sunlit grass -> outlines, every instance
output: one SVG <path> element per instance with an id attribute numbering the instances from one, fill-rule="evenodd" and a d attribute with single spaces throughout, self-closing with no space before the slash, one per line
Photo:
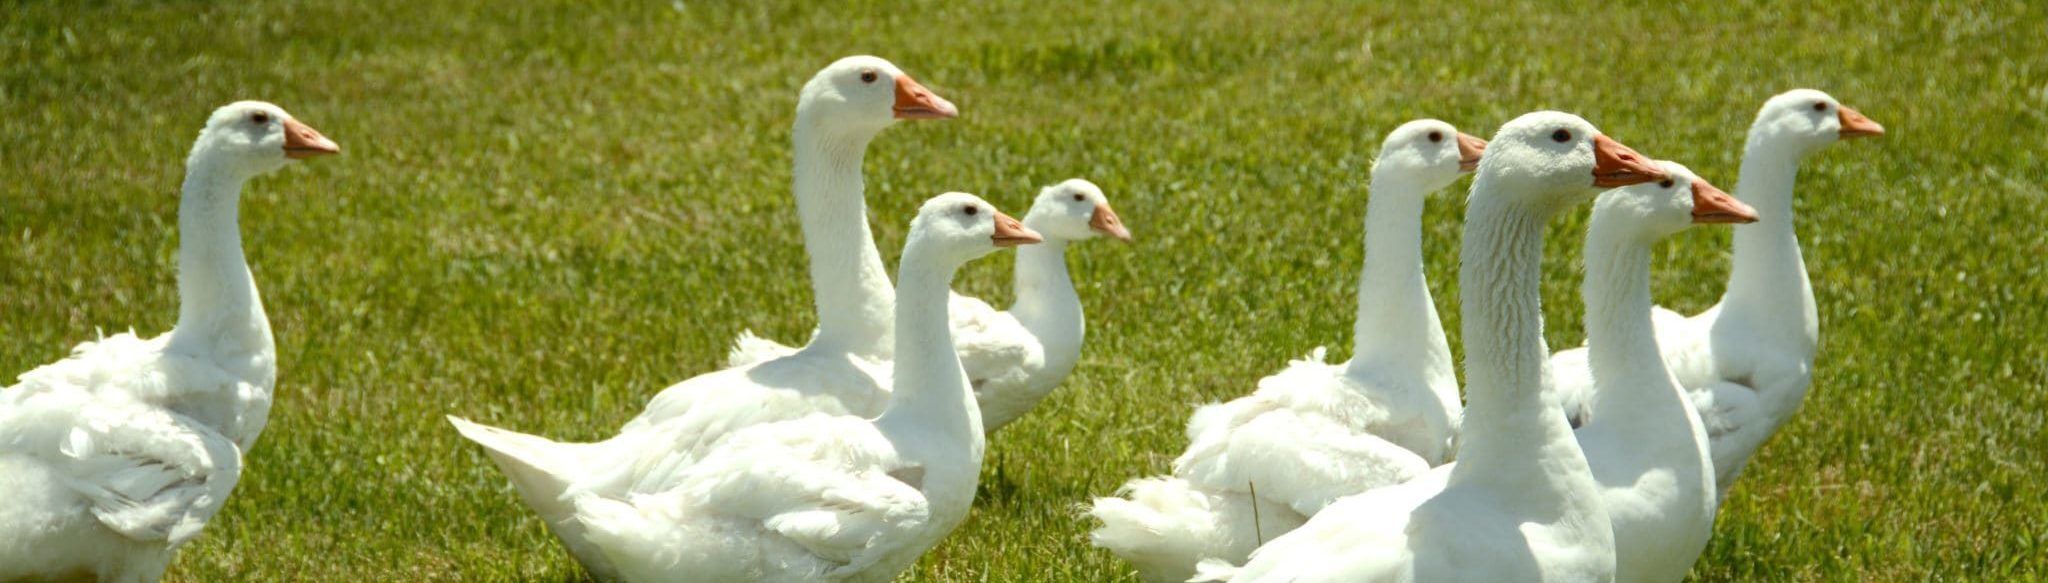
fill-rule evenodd
<path id="1" fill-rule="evenodd" d="M 409 2 L 308 0 L 223 4 L 180 2 L 8 2 L 0 10 L 0 372 L 25 370 L 106 329 L 159 333 L 174 321 L 174 197 L 186 148 L 212 107 L 243 97 L 276 101 L 342 143 L 347 151 L 253 183 L 243 203 L 246 243 L 279 339 L 282 372 L 272 421 L 231 504 L 172 567 L 173 580 L 558 580 L 581 576 L 487 461 L 439 419 L 449 412 L 544 435 L 581 440 L 609 434 L 663 386 L 718 367 L 727 341 L 743 327 L 794 341 L 813 325 L 789 186 L 788 126 L 798 84 L 836 56 L 879 53 L 962 107 L 959 120 L 897 126 L 877 141 L 867 161 L 870 213 L 886 256 L 894 257 L 915 204 L 943 190 L 972 190 L 1017 213 L 1039 185 L 1078 175 L 1103 184 L 1139 243 L 1076 246 L 1071 256 L 1091 330 L 1080 368 L 1043 408 L 994 440 L 974 517 L 919 565 L 913 580 L 1130 580 L 1124 564 L 1090 546 L 1076 506 L 1134 476 L 1166 470 L 1191 404 L 1230 397 L 1317 344 L 1348 348 L 1368 160 L 1382 132 L 1411 117 L 1440 117 L 1480 136 L 1524 110 L 1578 111 L 1645 154 L 1682 161 L 1722 186 L 1733 186 L 1743 129 L 1764 97 L 1797 86 L 1823 88 L 1887 125 L 1886 138 L 1838 145 L 1805 164 L 1796 208 L 1823 318 L 1823 348 L 1808 406 L 1751 465 L 1695 574 L 1701 580 L 2013 580 L 2044 576 L 2048 307 L 2044 130 L 2048 130 L 2048 16 L 2038 4 L 1884 5 L 1829 0 L 1768 8 L 1718 1 L 1671 8 L 1484 0 L 1425 3 L 941 2 Z M 1659 300 L 1688 311 L 1713 302 L 1726 274 L 1726 232 L 1701 228 L 1659 253 Z M 1554 224 L 1544 283 L 1553 345 L 1578 343 L 1577 250 L 1583 215 Z M 1463 196 L 1449 194 L 1426 211 L 1427 266 L 1456 346 L 1456 253 Z M 983 297 L 1008 298 L 1007 256 L 972 266 L 957 287 Z"/>

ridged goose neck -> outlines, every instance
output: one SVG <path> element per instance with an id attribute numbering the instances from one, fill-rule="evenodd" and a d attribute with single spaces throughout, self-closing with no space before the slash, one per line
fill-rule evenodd
<path id="1" fill-rule="evenodd" d="M 1467 393 L 1459 460 L 1449 478 L 1453 486 L 1477 487 L 1534 511 L 1580 517 L 1598 515 L 1595 488 L 1586 461 L 1554 396 L 1544 389 L 1549 352 L 1542 335 L 1540 268 L 1545 225 L 1560 208 L 1521 201 L 1541 199 L 1500 194 L 1519 185 L 1492 177 L 1483 166 L 1473 185 L 1461 255 L 1462 334 L 1466 349 Z"/>

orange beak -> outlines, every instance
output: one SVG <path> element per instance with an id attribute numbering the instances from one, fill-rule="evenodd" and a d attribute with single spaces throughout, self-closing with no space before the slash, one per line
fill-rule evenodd
<path id="1" fill-rule="evenodd" d="M 1040 234 L 1022 225 L 1020 221 L 1008 215 L 998 211 L 995 216 L 995 232 L 991 239 L 997 247 L 1012 247 L 1043 242 L 1043 238 Z"/>
<path id="2" fill-rule="evenodd" d="M 1459 168 L 1461 172 L 1472 172 L 1476 170 L 1487 144 L 1486 140 L 1459 132 L 1456 137 L 1460 156 Z"/>
<path id="3" fill-rule="evenodd" d="M 1603 135 L 1596 135 L 1594 139 L 1594 152 L 1596 163 L 1593 170 L 1594 186 L 1602 188 L 1612 188 L 1660 180 L 1666 177 L 1666 173 L 1646 157 L 1626 146 Z"/>
<path id="4" fill-rule="evenodd" d="M 896 79 L 894 114 L 895 119 L 946 119 L 956 117 L 958 113 L 954 105 L 930 91 L 907 75 L 899 75 Z"/>
<path id="5" fill-rule="evenodd" d="M 1843 139 L 1883 136 L 1885 132 L 1883 126 L 1853 109 L 1842 105 L 1838 110 L 1838 117 L 1840 124 L 1839 137 Z"/>
<path id="6" fill-rule="evenodd" d="M 1751 223 L 1758 221 L 1758 216 L 1753 208 L 1707 182 L 1703 179 L 1694 179 L 1691 185 L 1693 202 L 1692 223 L 1699 224 Z"/>
<path id="7" fill-rule="evenodd" d="M 1126 227 L 1122 225 L 1120 219 L 1107 203 L 1099 203 L 1094 209 L 1090 224 L 1092 230 L 1125 242 L 1132 242 L 1132 236 Z"/>
<path id="8" fill-rule="evenodd" d="M 286 119 L 283 123 L 286 139 L 284 149 L 287 157 L 293 159 L 304 159 L 340 153 L 340 146 L 313 128 L 293 119 Z"/>

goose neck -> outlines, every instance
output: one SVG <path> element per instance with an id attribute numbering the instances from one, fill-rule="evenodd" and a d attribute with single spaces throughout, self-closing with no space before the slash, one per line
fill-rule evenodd
<path id="1" fill-rule="evenodd" d="M 1574 488 L 1591 486 L 1584 459 L 1554 396 L 1545 390 L 1548 350 L 1543 338 L 1539 278 L 1545 224 L 1557 210 L 1490 195 L 1487 176 L 1482 175 L 1474 184 L 1461 254 L 1462 336 L 1466 346 L 1468 403 L 1464 409 L 1463 432 L 1459 460 L 1450 480 L 1524 491 L 1535 485 L 1553 501 L 1568 500 Z"/>
<path id="2" fill-rule="evenodd" d="M 1733 257 L 1729 287 L 1724 298 L 1724 313 L 1756 325 L 1802 326 L 1808 337 L 1812 336 L 1817 325 L 1811 289 L 1794 225 L 1792 200 L 1801 154 L 1776 141 L 1752 133 L 1742 164 L 1735 195 L 1758 211 L 1759 222 L 1734 226 Z"/>
<path id="3" fill-rule="evenodd" d="M 1014 269 L 1014 300 L 1009 312 L 1044 345 L 1047 369 L 1069 369 L 1077 357 L 1085 332 L 1084 313 L 1066 263 L 1065 253 L 1068 241 L 1048 236 L 1044 242 L 1017 248 Z M 1047 231 L 1026 218 L 1025 225 L 1042 233 Z"/>
<path id="4" fill-rule="evenodd" d="M 1415 375 L 1414 381 L 1438 391 L 1449 390 L 1451 400 L 1456 401 L 1455 372 L 1446 337 L 1423 270 L 1421 215 L 1430 189 L 1426 186 L 1376 173 L 1372 181 L 1364 224 L 1364 263 L 1360 272 L 1354 328 L 1354 352 L 1348 368 L 1354 375 L 1368 371 L 1381 375 L 1410 372 Z"/>
<path id="5" fill-rule="evenodd" d="M 1790 145 L 1763 135 L 1752 135 L 1746 146 L 1737 183 L 1736 196 L 1758 211 L 1759 221 L 1737 227 L 1757 230 L 1764 226 L 1774 226 L 1789 230 L 1792 223 L 1792 198 L 1800 161 L 1805 156 Z"/>
<path id="6" fill-rule="evenodd" d="M 1629 233 L 1621 226 L 1596 216 L 1588 235 L 1585 254 L 1586 275 L 1582 288 L 1586 309 L 1588 359 L 1598 391 L 1593 404 L 1593 418 L 1601 422 L 1669 424 L 1671 417 L 1666 415 L 1682 406 L 1676 388 L 1660 355 L 1651 318 L 1650 264 L 1653 241 Z M 1665 435 L 1670 431 L 1650 431 L 1647 435 Z"/>
<path id="7" fill-rule="evenodd" d="M 897 442 L 927 457 L 971 457 L 978 466 L 983 428 L 976 401 L 954 348 L 949 314 L 950 284 L 959 264 L 927 256 L 916 242 L 906 247 L 898 289 L 894 367 L 889 405 L 877 423 L 889 434 L 907 437 Z"/>
<path id="8" fill-rule="evenodd" d="M 244 255 L 238 217 L 240 193 L 249 176 L 220 167 L 200 155 L 189 163 L 179 206 L 178 282 L 180 298 L 179 320 L 172 333 L 171 346 L 186 353 L 220 355 L 251 354 L 268 351 L 272 344 L 269 326 Z"/>
<path id="9" fill-rule="evenodd" d="M 801 115 L 794 136 L 795 148 L 794 189 L 809 261 L 809 270 L 818 317 L 818 332 L 811 344 L 884 359 L 892 348 L 890 340 L 894 293 L 865 216 L 862 168 L 864 153 L 874 133 L 829 131 Z"/>

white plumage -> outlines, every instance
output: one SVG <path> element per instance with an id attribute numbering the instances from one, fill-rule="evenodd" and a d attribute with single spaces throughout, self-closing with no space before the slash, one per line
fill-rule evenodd
<path id="1" fill-rule="evenodd" d="M 240 475 L 240 452 L 229 439 L 192 419 L 164 409 L 117 399 L 101 399 L 86 391 L 17 389 L 0 396 L 0 483 L 0 529 L 9 535 L 0 538 L 0 577 L 90 575 L 109 581 L 152 581 L 159 577 L 177 547 L 194 538 L 225 502 Z"/>
<path id="2" fill-rule="evenodd" d="M 0 580 L 83 577 L 109 581 L 153 581 L 160 577 L 179 546 L 195 537 L 225 502 L 240 476 L 243 452 L 253 445 L 266 423 L 276 376 L 274 339 L 242 254 L 237 214 L 241 186 L 247 179 L 282 168 L 289 160 L 338 152 L 338 147 L 273 104 L 240 101 L 214 111 L 188 159 L 179 216 L 180 318 L 172 332 L 148 340 L 127 332 L 78 345 L 68 358 L 29 371 L 0 395 Z"/>
<path id="3" fill-rule="evenodd" d="M 1085 332 L 1084 315 L 1063 255 L 1068 244 L 1107 235 L 1127 242 L 1132 238 L 1098 186 L 1086 180 L 1072 179 L 1042 189 L 1022 223 L 1046 236 L 1046 243 L 1020 249 L 1015 266 L 1014 302 L 1009 310 L 1000 310 L 982 300 L 956 293 L 949 296 L 955 347 L 974 386 L 986 428 L 991 433 L 1025 415 L 1063 381 L 1077 363 Z M 749 329 L 736 338 L 728 357 L 728 366 L 741 366 L 794 353 L 796 349 L 759 337 Z"/>
<path id="4" fill-rule="evenodd" d="M 612 557 L 627 581 L 811 581 L 844 579 L 868 569 L 930 523 L 930 508 L 922 491 L 890 474 L 917 467 L 903 459 L 868 421 L 855 417 L 820 414 L 792 421 L 755 426 L 739 431 L 700 458 L 676 465 L 672 473 L 622 500 L 594 495 L 576 497 L 577 519 L 589 527 L 589 541 Z"/>
<path id="5" fill-rule="evenodd" d="M 1002 246 L 1036 241 L 1037 235 L 972 195 L 952 193 L 928 201 L 913 224 L 904 255 L 897 321 L 898 333 L 890 404 L 880 418 L 822 414 L 744 427 L 713 443 L 689 442 L 687 436 L 656 434 L 649 447 L 682 438 L 687 446 L 641 458 L 657 460 L 635 471 L 627 491 L 571 490 L 568 495 L 587 544 L 602 554 L 617 576 L 629 581 L 888 581 L 963 521 L 976 488 L 983 451 L 982 429 L 971 391 L 952 346 L 946 309 L 948 284 L 959 265 Z"/>
<path id="6" fill-rule="evenodd" d="M 1259 548 L 1241 569 L 1216 559 L 1201 564 L 1201 580 L 1253 582 L 1558 581 L 1611 581 L 1615 574 L 1615 541 L 1598 485 L 1554 398 L 1545 388 L 1539 278 L 1544 226 L 1557 213 L 1583 200 L 1590 186 L 1623 186 L 1662 178 L 1663 171 L 1574 115 L 1537 111 L 1503 125 L 1479 166 L 1468 208 L 1461 272 L 1469 396 L 1457 464 L 1432 470 L 1411 481 L 1346 497 L 1328 505 L 1301 527 Z"/>
<path id="7" fill-rule="evenodd" d="M 567 548 L 595 576 L 609 580 L 619 575 L 599 549 L 584 539 L 584 527 L 563 495 L 571 492 L 624 497 L 644 478 L 693 461 L 695 453 L 750 425 L 792 420 L 815 413 L 840 414 L 882 410 L 888 398 L 894 294 L 865 220 L 861 163 L 867 144 L 897 119 L 953 118 L 957 110 L 884 59 L 858 55 L 839 60 L 816 74 L 802 89 L 793 136 L 795 151 L 794 191 L 802 220 L 821 332 L 806 347 L 761 362 L 700 375 L 664 389 L 613 438 L 597 443 L 563 443 L 450 418 L 460 432 L 483 448 Z"/>
<path id="8" fill-rule="evenodd" d="M 1840 140 L 1883 135 L 1880 125 L 1824 93 L 1801 88 L 1775 96 L 1765 103 L 1748 133 L 1736 196 L 1759 210 L 1760 222 L 1736 227 L 1733 264 L 1728 289 L 1719 303 L 1690 318 L 1660 307 L 1655 310 L 1656 336 L 1668 367 L 1688 392 L 1711 438 L 1719 495 L 1724 497 L 1750 458 L 1800 407 L 1811 382 L 1819 325 L 1812 291 L 1793 225 L 1792 193 L 1800 160 Z M 1559 352 L 1550 360 L 1566 411 L 1576 420 L 1586 412 L 1595 392 L 1583 347 Z"/>
<path id="9" fill-rule="evenodd" d="M 1419 119 L 1389 133 L 1374 164 L 1366 234 L 1367 261 L 1360 278 L 1354 357 L 1349 363 L 1328 364 L 1322 347 L 1263 380 L 1252 395 L 1199 408 L 1188 421 L 1189 448 L 1175 461 L 1172 476 L 1135 480 L 1119 492 L 1129 499 L 1100 498 L 1090 511 L 1104 525 L 1091 540 L 1133 563 L 1148 581 L 1185 581 L 1204 557 L 1240 563 L 1263 541 L 1282 535 L 1342 496 L 1409 480 L 1447 459 L 1460 405 L 1449 349 L 1422 271 L 1420 214 L 1428 195 L 1447 186 L 1478 160 L 1486 142 L 1460 133 L 1442 121 Z"/>
<path id="10" fill-rule="evenodd" d="M 1597 202 L 1585 244 L 1586 279 L 1583 286 L 1592 370 L 1600 391 L 1589 407 L 1589 418 L 1574 432 L 1598 484 L 1614 532 L 1617 581 L 1681 581 L 1691 568 L 1710 537 L 1717 504 L 1706 431 L 1682 389 L 1661 360 L 1651 314 L 1650 263 L 1654 244 L 1697 223 L 1755 222 L 1756 212 L 1706 182 L 1681 165 L 1665 161 L 1666 180 L 1616 189 L 1603 194 Z"/>

